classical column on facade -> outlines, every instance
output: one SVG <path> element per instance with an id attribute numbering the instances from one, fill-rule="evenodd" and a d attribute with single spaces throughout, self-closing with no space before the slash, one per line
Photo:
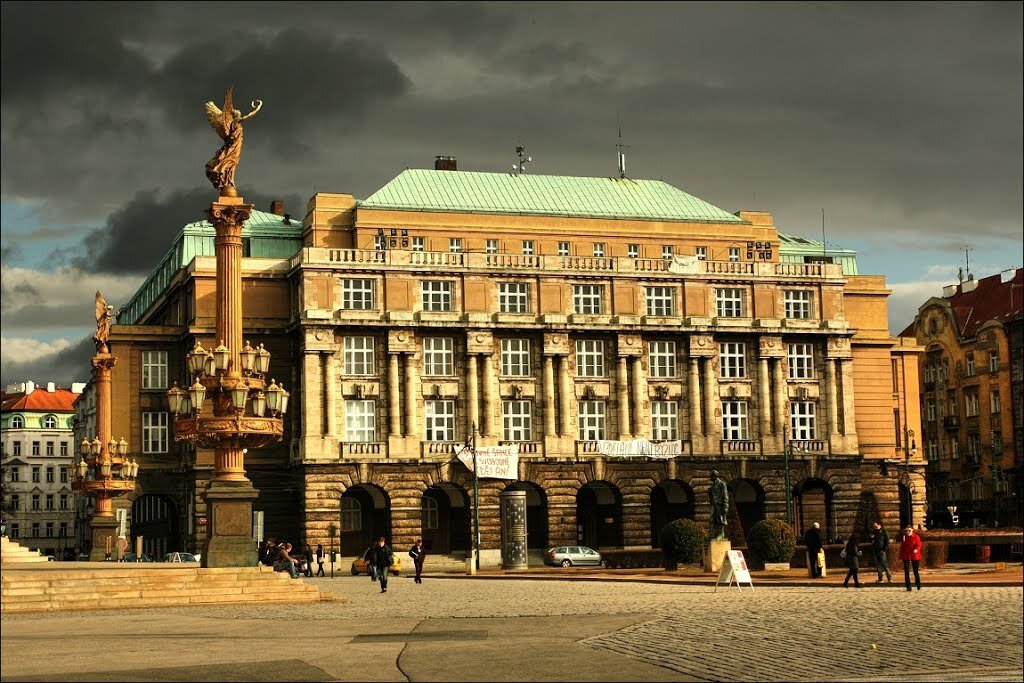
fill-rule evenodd
<path id="1" fill-rule="evenodd" d="M 326 436 L 334 439 L 338 438 L 337 423 L 337 399 L 340 388 L 337 382 L 337 363 L 336 356 L 332 353 L 327 353 L 325 359 L 325 375 L 324 388 L 326 421 L 325 430 Z"/>
<path id="2" fill-rule="evenodd" d="M 645 406 L 647 402 L 648 382 L 642 366 L 642 356 L 638 355 L 632 358 L 633 392 L 633 400 L 632 413 L 634 425 L 633 433 L 635 437 L 641 437 L 650 432 L 644 430 L 645 412 Z"/>
<path id="3" fill-rule="evenodd" d="M 419 392 L 419 383 L 416 370 L 415 356 L 411 353 L 404 355 L 405 371 L 405 437 L 414 437 L 417 433 L 417 395 Z"/>
<path id="4" fill-rule="evenodd" d="M 837 408 L 837 395 L 839 388 L 837 384 L 837 380 L 835 366 L 836 361 L 831 358 L 826 358 L 824 363 L 825 367 L 825 390 L 827 398 L 827 410 L 825 418 L 828 422 L 828 433 L 830 437 L 839 434 L 840 420 Z"/>
<path id="5" fill-rule="evenodd" d="M 619 429 L 618 431 L 620 439 L 628 439 L 632 438 L 630 426 L 630 414 L 628 384 L 627 357 L 620 355 L 617 359 L 617 372 L 616 385 L 619 416 Z"/>
<path id="6" fill-rule="evenodd" d="M 543 360 L 542 388 L 544 420 L 544 433 L 545 437 L 556 437 L 555 393 L 554 370 L 554 357 L 545 353 Z"/>
<path id="7" fill-rule="evenodd" d="M 708 436 L 713 438 L 717 436 L 713 433 L 714 427 L 714 415 L 719 403 L 718 388 L 718 383 L 712 358 L 706 358 L 704 365 L 704 377 L 701 388 L 703 393 L 704 413 L 706 417 L 707 423 L 705 427 L 705 431 Z"/>
<path id="8" fill-rule="evenodd" d="M 785 429 L 787 413 L 787 383 L 784 373 L 783 363 L 781 358 L 776 358 L 772 363 L 774 403 L 773 409 L 776 434 L 783 434 Z"/>
<path id="9" fill-rule="evenodd" d="M 853 360 L 849 358 L 839 360 L 839 370 L 840 390 L 843 408 L 840 412 L 840 427 L 843 434 L 848 437 L 856 436 L 856 425 L 853 413 L 854 404 Z"/>
<path id="10" fill-rule="evenodd" d="M 853 356 L 849 338 L 836 336 L 830 338 L 826 350 L 826 381 L 828 388 L 829 409 L 833 424 L 829 430 L 830 436 L 845 436 L 841 447 L 845 449 L 855 449 L 856 429 L 854 413 L 853 364 Z M 839 368 L 834 367 L 838 362 Z"/>
<path id="11" fill-rule="evenodd" d="M 691 439 L 703 437 L 704 430 L 702 418 L 700 376 L 700 358 L 690 355 L 689 362 L 688 393 L 689 397 L 690 429 Z"/>
<path id="12" fill-rule="evenodd" d="M 769 359 L 762 356 L 759 360 L 758 365 L 758 402 L 759 424 L 760 437 L 764 438 L 768 437 L 772 432 L 771 425 L 771 400 L 769 366 Z"/>
<path id="13" fill-rule="evenodd" d="M 303 435 L 304 445 L 307 457 L 312 454 L 316 447 L 314 440 L 319 438 L 323 432 L 322 420 L 323 412 L 323 388 L 322 384 L 323 372 L 321 364 L 321 355 L 319 350 L 307 348 L 304 352 L 303 359 L 303 370 L 302 374 L 304 382 L 302 394 Z"/>
<path id="14" fill-rule="evenodd" d="M 484 380 L 483 395 L 484 413 L 482 419 L 481 433 L 486 437 L 491 437 L 495 436 L 494 415 L 496 409 L 495 398 L 495 391 L 496 379 L 494 367 L 493 352 L 492 353 L 483 355 L 483 370 Z"/>
<path id="15" fill-rule="evenodd" d="M 479 379 L 478 358 L 476 354 L 470 353 L 467 358 L 467 435 L 471 438 L 474 425 L 480 426 L 479 404 L 480 406 L 479 391 Z"/>
<path id="16" fill-rule="evenodd" d="M 387 386 L 388 398 L 389 436 L 396 437 L 401 436 L 400 368 L 399 359 L 400 354 L 393 352 L 388 352 L 388 382 Z"/>
<path id="17" fill-rule="evenodd" d="M 572 378 L 572 365 L 570 356 L 566 354 L 559 357 L 559 370 L 560 382 L 559 401 L 560 423 L 560 435 L 564 438 L 575 438 L 575 431 L 574 426 L 571 422 L 571 407 L 575 400 L 575 393 Z"/>

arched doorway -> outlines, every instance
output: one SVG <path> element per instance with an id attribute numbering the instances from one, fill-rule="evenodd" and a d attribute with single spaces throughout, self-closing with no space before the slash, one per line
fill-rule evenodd
<path id="1" fill-rule="evenodd" d="M 748 479 L 737 479 L 730 483 L 729 487 L 734 499 L 741 526 L 746 536 L 754 524 L 765 519 L 765 496 L 764 489 L 755 481 Z"/>
<path id="2" fill-rule="evenodd" d="M 622 498 L 619 489 L 610 483 L 602 481 L 595 481 L 582 486 L 577 493 L 577 542 L 595 549 L 606 548 L 621 548 L 623 544 L 623 531 Z"/>
<path id="3" fill-rule="evenodd" d="M 669 523 L 678 519 L 686 518 L 691 520 L 695 518 L 695 503 L 692 489 L 685 482 L 678 480 L 664 480 L 652 488 L 650 496 L 651 544 L 654 549 L 660 547 L 660 532 Z"/>
<path id="4" fill-rule="evenodd" d="M 818 522 L 828 538 L 835 538 L 839 532 L 834 528 L 833 491 L 831 485 L 820 479 L 808 478 L 793 489 L 793 502 L 795 509 L 794 520 L 797 528 L 793 530 L 797 536 L 803 535 L 807 529 L 813 526 L 814 522 Z"/>
<path id="5" fill-rule="evenodd" d="M 340 508 L 339 541 L 343 554 L 359 555 L 373 543 L 376 538 L 383 536 L 390 541 L 391 531 L 390 501 L 385 491 L 379 487 L 371 484 L 360 484 L 349 488 L 342 494 L 339 504 Z"/>
<path id="6" fill-rule="evenodd" d="M 899 482 L 898 486 L 900 506 L 900 528 L 902 529 L 909 525 L 913 526 L 914 522 L 913 517 L 913 499 L 911 489 L 905 484 Z"/>
<path id="7" fill-rule="evenodd" d="M 547 498 L 543 489 L 534 483 L 526 481 L 518 481 L 508 485 L 505 490 L 520 490 L 526 492 L 527 518 L 527 544 L 528 550 L 548 550 L 548 517 Z"/>
<path id="8" fill-rule="evenodd" d="M 471 532 L 469 497 L 466 492 L 458 485 L 448 482 L 442 482 L 430 487 L 423 493 L 421 501 L 421 519 L 422 537 L 426 551 L 431 554 L 469 553 Z"/>
<path id="9" fill-rule="evenodd" d="M 162 560 L 167 553 L 182 550 L 176 505 L 167 496 L 152 494 L 144 494 L 134 501 L 131 511 L 131 526 L 130 533 L 133 538 L 141 536 L 143 540 L 143 552 L 156 561 Z"/>

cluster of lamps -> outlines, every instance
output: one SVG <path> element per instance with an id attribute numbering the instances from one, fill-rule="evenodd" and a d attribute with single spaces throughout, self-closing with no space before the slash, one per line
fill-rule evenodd
<path id="1" fill-rule="evenodd" d="M 90 464 L 98 468 L 94 475 L 94 479 L 110 479 L 115 477 L 124 480 L 133 480 L 137 477 L 139 469 L 138 461 L 127 458 L 128 444 L 124 437 L 118 441 L 112 438 L 107 442 L 106 458 L 103 452 L 103 444 L 97 436 L 91 441 L 85 437 L 79 446 L 82 457 L 72 471 L 78 479 L 85 480 L 88 476 Z M 114 456 L 118 456 L 117 461 L 113 460 Z"/>

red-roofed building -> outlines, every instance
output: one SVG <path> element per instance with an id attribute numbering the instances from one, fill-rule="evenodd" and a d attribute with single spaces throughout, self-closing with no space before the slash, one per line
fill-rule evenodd
<path id="1" fill-rule="evenodd" d="M 944 288 L 943 296 L 931 298 L 920 307 L 917 317 L 901 336 L 913 337 L 927 350 L 921 360 L 922 433 L 919 442 L 928 463 L 926 479 L 931 520 L 939 526 L 951 526 L 955 517 L 959 526 L 1021 526 L 1021 454 L 1024 438 L 1024 401 L 1021 382 L 1024 376 L 1021 324 L 1024 319 L 1024 269 L 1014 269 L 978 280 L 971 279 Z"/>

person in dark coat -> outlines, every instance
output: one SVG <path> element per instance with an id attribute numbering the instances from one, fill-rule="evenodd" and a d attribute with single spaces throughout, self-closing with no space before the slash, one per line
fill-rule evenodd
<path id="1" fill-rule="evenodd" d="M 856 588 L 861 588 L 858 575 L 860 551 L 858 547 L 860 540 L 860 536 L 858 532 L 853 532 L 847 542 L 843 552 L 848 571 L 843 585 L 848 588 L 849 581 L 852 577 Z"/>
<path id="2" fill-rule="evenodd" d="M 325 558 L 325 552 L 322 544 L 318 544 L 316 552 L 316 559 L 318 566 L 316 576 L 323 577 L 325 576 L 324 568 Z"/>
<path id="3" fill-rule="evenodd" d="M 888 564 L 887 549 L 890 543 L 890 539 L 881 522 L 876 520 L 871 526 L 870 537 L 875 565 L 877 573 L 877 583 L 883 583 L 883 572 L 890 584 L 892 581 L 892 576 Z"/>
<path id="4" fill-rule="evenodd" d="M 809 556 L 808 560 L 811 564 L 812 572 L 811 574 L 812 578 L 821 578 L 822 574 L 822 569 L 818 562 L 818 555 L 822 548 L 822 542 L 819 523 L 815 522 L 812 528 L 807 530 L 805 534 L 805 545 Z"/>
<path id="5" fill-rule="evenodd" d="M 303 558 L 304 562 L 304 575 L 307 577 L 312 577 L 313 575 L 312 565 L 313 561 L 313 552 L 309 544 L 307 542 L 305 545 Z"/>
<path id="6" fill-rule="evenodd" d="M 421 574 L 426 553 L 421 540 L 417 540 L 415 545 L 409 550 L 409 555 L 413 560 L 415 568 L 415 583 L 421 584 L 422 582 Z"/>
<path id="7" fill-rule="evenodd" d="M 391 548 L 387 545 L 384 536 L 378 538 L 376 544 L 371 549 L 368 554 L 367 560 L 375 569 L 376 573 L 381 585 L 381 593 L 386 592 L 389 572 L 389 568 L 393 563 L 393 553 Z"/>

